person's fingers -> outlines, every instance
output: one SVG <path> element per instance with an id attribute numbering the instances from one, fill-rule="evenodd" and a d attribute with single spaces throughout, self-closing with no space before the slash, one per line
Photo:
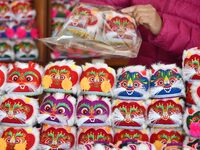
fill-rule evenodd
<path id="1" fill-rule="evenodd" d="M 136 5 L 125 8 L 120 11 L 123 13 L 130 13 L 134 11 L 145 10 L 150 9 L 148 10 L 152 9 L 150 10 L 155 9 L 152 5 L 148 4 L 146 5 Z"/>
<path id="2" fill-rule="evenodd" d="M 136 10 L 144 10 L 150 8 L 146 5 L 136 5 L 132 6 L 125 8 L 120 11 L 123 13 L 131 13 Z"/>
<path id="3" fill-rule="evenodd" d="M 139 10 L 132 12 L 132 15 L 131 16 L 135 18 L 137 16 L 141 14 L 146 14 L 150 15 L 152 13 L 151 10 L 145 9 L 147 10 Z"/>
<path id="4" fill-rule="evenodd" d="M 149 30 L 150 26 L 150 21 L 148 16 L 142 16 L 144 17 L 139 17 L 138 20 L 138 24 L 145 26 L 144 25 L 147 27 L 148 27 Z"/>
<path id="5" fill-rule="evenodd" d="M 149 7 L 146 6 L 142 8 L 135 8 L 134 11 L 133 11 L 131 16 L 134 18 L 136 18 L 136 16 L 143 14 L 144 15 L 148 15 L 146 14 L 151 15 L 152 15 L 152 9 Z"/>
<path id="6" fill-rule="evenodd" d="M 135 18 L 135 19 L 138 24 L 149 23 L 150 20 L 149 20 L 151 17 L 149 13 L 143 12 L 141 13 L 137 13 L 134 18 Z"/>
<path id="7" fill-rule="evenodd" d="M 137 6 L 130 6 L 132 7 L 128 7 L 121 10 L 122 13 L 132 13 Z"/>
<path id="8" fill-rule="evenodd" d="M 162 21 L 156 21 L 150 14 L 150 16 L 146 14 L 144 16 L 144 14 L 142 15 L 138 15 L 135 19 L 137 23 L 138 24 L 139 24 L 150 30 L 153 34 L 157 35 L 160 31 L 162 26 Z"/>
<path id="9" fill-rule="evenodd" d="M 162 20 L 161 20 L 159 15 L 156 10 L 153 6 L 148 4 L 149 5 L 137 5 L 126 8 L 121 10 L 122 12 L 127 14 L 131 16 L 135 19 L 137 25 L 141 25 L 150 30 L 153 34 L 157 35 L 159 33 L 162 26 Z"/>
<path id="10" fill-rule="evenodd" d="M 137 21 L 138 19 L 137 24 L 139 24 L 145 27 L 146 29 L 151 30 L 151 27 L 149 23 L 149 17 L 147 16 L 142 16 L 144 17 L 139 17 L 138 16 Z"/>

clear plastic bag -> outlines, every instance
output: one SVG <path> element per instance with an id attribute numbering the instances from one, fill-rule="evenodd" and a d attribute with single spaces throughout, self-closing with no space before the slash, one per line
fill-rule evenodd
<path id="1" fill-rule="evenodd" d="M 88 53 L 86 55 L 93 56 L 97 55 L 100 56 L 106 56 L 115 55 L 129 57 L 133 58 L 137 56 L 142 40 L 135 21 L 133 18 L 128 15 L 118 12 L 115 8 L 108 6 L 99 6 L 88 4 L 82 3 L 78 3 L 72 12 L 67 22 L 63 26 L 61 31 L 54 37 L 45 38 L 41 39 L 44 43 L 52 49 L 56 51 L 72 53 L 74 52 L 72 50 L 68 51 L 68 49 L 79 49 L 79 55 Z"/>

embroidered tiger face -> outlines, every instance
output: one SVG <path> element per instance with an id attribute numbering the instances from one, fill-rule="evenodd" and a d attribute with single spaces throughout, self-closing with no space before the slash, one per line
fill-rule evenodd
<path id="1" fill-rule="evenodd" d="M 183 84 L 182 78 L 180 74 L 174 69 L 175 70 L 171 69 L 162 70 L 164 69 L 160 69 L 154 73 L 154 70 L 150 80 L 150 85 L 151 89 L 152 97 L 159 98 L 166 96 L 169 97 L 175 95 L 182 95 L 182 88 L 184 87 Z"/>
<path id="2" fill-rule="evenodd" d="M 67 90 L 71 90 L 73 86 L 77 83 L 78 79 L 78 75 L 77 72 L 73 71 L 69 66 L 60 66 L 56 65 L 49 68 L 45 71 L 45 77 L 43 79 L 43 85 L 45 89 L 51 88 L 56 89 L 63 89 L 67 91 Z"/>
<path id="3" fill-rule="evenodd" d="M 99 143 L 112 143 L 113 139 L 112 135 L 109 133 L 108 133 L 103 129 L 97 129 L 91 128 L 87 130 L 80 133 L 80 135 L 78 137 L 78 144 L 83 144 L 92 142 Z"/>
<path id="4" fill-rule="evenodd" d="M 82 90 L 85 91 L 90 91 L 103 92 L 107 93 L 111 91 L 111 89 L 114 85 L 114 76 L 109 72 L 106 69 L 102 68 L 98 69 L 94 67 L 91 67 L 89 68 L 83 72 L 81 76 L 81 80 L 80 85 Z"/>
<path id="5" fill-rule="evenodd" d="M 27 14 L 29 10 L 30 12 L 31 8 L 32 10 L 30 2 L 17 2 L 16 4 L 12 6 L 12 9 L 13 13 L 17 14 L 22 13 L 26 14 L 26 12 Z"/>
<path id="6" fill-rule="evenodd" d="M 148 77 L 145 77 L 138 72 L 132 72 L 126 71 L 128 72 L 125 72 L 121 75 L 119 76 L 117 84 L 117 88 L 124 88 L 124 90 L 119 93 L 118 96 L 124 97 L 135 98 L 142 98 L 146 96 L 143 94 L 147 93 L 147 91 L 149 87 L 149 82 L 147 78 Z"/>
<path id="7" fill-rule="evenodd" d="M 157 133 L 153 133 L 150 138 L 150 142 L 153 143 L 155 143 L 155 141 L 160 141 L 165 144 L 170 143 L 182 143 L 184 139 L 184 136 L 178 132 L 176 131 L 170 131 L 162 130 Z"/>
<path id="8" fill-rule="evenodd" d="M 144 107 L 140 105 L 136 103 L 138 102 L 121 102 L 121 103 L 113 107 L 113 121 L 116 126 L 124 126 L 137 127 L 141 127 L 145 120 L 145 114 L 146 110 L 145 107 Z"/>
<path id="9" fill-rule="evenodd" d="M 37 45 L 33 45 L 35 44 L 27 41 L 23 41 L 14 45 L 14 50 L 16 54 L 17 59 L 32 60 L 36 59 L 38 56 L 38 52 L 36 46 Z"/>
<path id="10" fill-rule="evenodd" d="M 190 78 L 192 79 L 196 80 L 194 79 L 200 79 L 200 55 L 196 54 L 194 54 L 189 57 L 185 58 L 184 63 L 184 67 L 189 68 L 191 68 L 195 70 L 197 72 Z"/>
<path id="11" fill-rule="evenodd" d="M 101 124 L 106 123 L 110 115 L 111 110 L 110 109 L 109 105 L 103 100 L 99 99 L 91 101 L 91 100 L 84 98 L 86 99 L 81 100 L 77 105 L 77 121 L 78 125 L 87 124 L 97 124 L 95 123 Z"/>
<path id="12" fill-rule="evenodd" d="M 66 130 L 66 129 L 61 127 L 59 128 L 58 128 L 51 127 L 46 130 L 41 132 L 40 144 L 49 146 L 49 148 L 53 150 L 55 149 L 64 150 L 70 148 L 72 148 L 74 146 L 75 140 L 75 136 L 71 133 Z"/>
<path id="13" fill-rule="evenodd" d="M 148 141 L 148 139 L 149 139 L 147 134 L 143 133 L 139 130 L 131 130 L 125 129 L 121 131 L 116 133 L 114 137 L 114 142 L 116 143 L 120 141 L 124 142 L 137 141 L 135 140 L 144 141 Z"/>
<path id="14" fill-rule="evenodd" d="M 43 69 L 37 64 L 33 63 L 34 62 L 30 62 L 28 63 L 20 63 L 12 64 L 8 72 L 7 84 L 5 86 L 5 90 L 9 92 L 20 92 L 28 94 L 39 94 L 41 91 L 41 81 L 42 81 L 41 77 Z"/>
<path id="15" fill-rule="evenodd" d="M 5 139 L 7 144 L 7 149 L 5 150 L 13 150 L 16 144 L 22 143 L 26 142 L 27 143 L 26 148 L 26 150 L 27 150 L 31 149 L 34 145 L 36 141 L 36 136 L 35 138 L 34 134 L 28 133 L 25 129 L 21 128 L 17 129 L 18 128 L 9 127 L 11 128 L 8 128 L 3 132 L 2 137 L 3 138 Z"/>
<path id="16" fill-rule="evenodd" d="M 134 24 L 129 19 L 125 17 L 120 17 L 119 16 L 115 17 L 111 18 L 113 19 L 107 20 L 108 26 L 106 29 L 107 34 L 115 33 L 117 34 L 113 36 L 113 38 L 128 39 L 132 39 L 132 37 L 130 33 L 129 32 L 130 30 L 134 30 L 135 28 Z M 110 32 L 112 33 L 109 33 Z"/>
<path id="17" fill-rule="evenodd" d="M 5 3 L 0 3 L 0 18 L 7 17 L 4 15 L 8 14 L 9 10 L 10 12 L 10 9 L 8 4 L 4 2 Z"/>
<path id="18" fill-rule="evenodd" d="M 96 24 L 98 20 L 97 19 L 91 12 L 91 10 L 82 6 L 75 8 L 75 9 L 73 13 L 71 19 L 70 17 L 69 25 L 72 26 L 82 28 L 86 28 L 87 26 L 91 26 Z"/>
<path id="19" fill-rule="evenodd" d="M 56 95 L 50 95 L 46 97 L 45 98 L 41 105 L 39 110 L 40 112 L 40 114 L 38 118 L 40 121 L 41 122 L 47 122 L 52 124 L 53 123 L 57 124 L 68 125 L 69 121 L 73 120 L 74 107 L 72 102 L 69 100 L 67 96 L 63 96 L 62 98 L 57 98 Z M 70 122 L 70 125 L 73 125 L 73 123 L 71 124 Z"/>
<path id="20" fill-rule="evenodd" d="M 179 126 L 183 123 L 182 122 L 183 109 L 181 105 L 176 103 L 172 100 L 162 101 L 164 100 L 160 100 L 154 103 L 149 106 L 147 111 L 148 115 L 148 119 L 151 126 L 155 126 L 160 125 L 160 126 L 165 125 L 170 125 Z"/>
<path id="21" fill-rule="evenodd" d="M 14 53 L 12 49 L 13 49 L 11 43 L 6 43 L 8 42 L 1 41 L 0 44 L 0 59 L 7 60 L 13 60 L 14 56 Z"/>
<path id="22" fill-rule="evenodd" d="M 1 103 L 0 107 L 0 111 L 1 115 L 0 119 L 2 123 L 6 123 L 25 124 L 32 116 L 33 118 L 34 111 L 33 106 L 29 103 L 28 102 L 26 103 L 21 99 L 16 99 L 8 98 L 2 103 Z"/>

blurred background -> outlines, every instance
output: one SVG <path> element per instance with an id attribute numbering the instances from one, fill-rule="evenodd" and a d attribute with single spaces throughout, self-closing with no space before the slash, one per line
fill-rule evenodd
<path id="1" fill-rule="evenodd" d="M 14 0 L 1 0 L 0 5 L 0 61 L 5 63 L 15 61 L 28 61 L 30 60 L 38 62 L 43 65 L 47 64 L 48 62 L 63 59 L 73 59 L 79 64 L 84 64 L 85 62 L 98 61 L 104 61 L 110 66 L 115 67 L 124 66 L 128 64 L 128 58 L 107 58 L 99 60 L 98 58 L 74 58 L 70 56 L 64 52 L 60 53 L 58 52 L 54 52 L 49 49 L 41 42 L 37 39 L 47 37 L 54 36 L 58 33 L 62 26 L 67 20 L 70 13 L 74 7 L 78 2 L 78 0 L 28 0 L 24 1 Z"/>

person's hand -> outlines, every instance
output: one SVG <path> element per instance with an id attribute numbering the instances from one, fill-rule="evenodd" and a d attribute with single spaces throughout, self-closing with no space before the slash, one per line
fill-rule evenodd
<path id="1" fill-rule="evenodd" d="M 154 35 L 158 35 L 162 27 L 162 20 L 160 16 L 156 10 L 152 5 L 148 4 L 149 5 L 137 5 L 125 8 L 121 10 L 122 13 L 126 13 L 132 16 L 136 20 L 137 24 L 143 25 L 145 27 L 151 31 Z"/>

